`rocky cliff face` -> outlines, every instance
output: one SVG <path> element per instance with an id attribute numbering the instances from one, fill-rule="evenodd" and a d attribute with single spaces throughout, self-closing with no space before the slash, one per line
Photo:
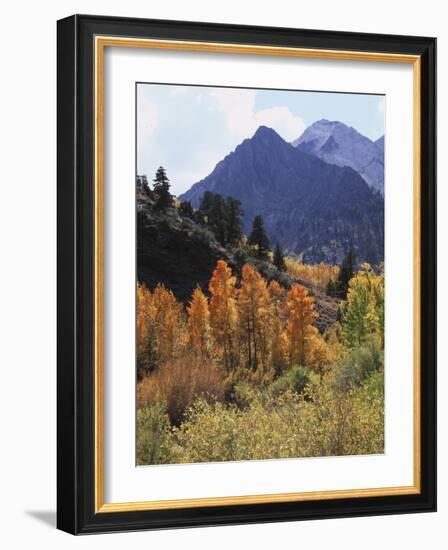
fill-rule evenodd
<path id="1" fill-rule="evenodd" d="M 291 143 L 301 151 L 311 154 L 327 162 L 341 167 L 346 166 L 352 168 L 362 176 L 372 189 L 384 194 L 384 136 L 375 142 L 361 134 L 351 127 L 337 121 L 329 121 L 324 119 L 314 123 L 296 140 Z"/>
<path id="2" fill-rule="evenodd" d="M 286 142 L 272 128 L 260 127 L 251 139 L 246 139 L 230 154 L 217 165 L 211 174 L 196 184 L 187 192 L 179 197 L 198 207 L 205 190 L 240 199 L 244 211 L 243 232 L 248 233 L 255 215 L 262 214 L 271 244 L 280 243 L 284 249 L 299 255 L 307 262 L 316 263 L 323 261 L 330 263 L 340 263 L 349 246 L 353 244 L 358 262 L 368 261 L 375 264 L 383 260 L 384 250 L 384 208 L 382 196 L 371 189 L 364 179 L 352 168 L 328 163 Z"/>

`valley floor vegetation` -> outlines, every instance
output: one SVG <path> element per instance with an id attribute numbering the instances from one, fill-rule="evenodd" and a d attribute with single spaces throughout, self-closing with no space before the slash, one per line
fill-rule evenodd
<path id="1" fill-rule="evenodd" d="M 186 305 L 176 299 L 172 292 L 160 283 L 151 290 L 139 283 L 137 290 L 137 462 L 141 465 L 370 454 L 382 453 L 384 448 L 384 276 L 382 266 L 374 268 L 364 263 L 351 277 L 343 297 L 338 296 L 339 310 L 338 320 L 321 333 L 315 326 L 318 317 L 313 288 L 335 295 L 334 281 L 340 268 L 332 266 L 307 266 L 290 258 L 285 258 L 285 270 L 310 283 L 308 288 L 298 283 L 286 289 L 275 280 L 267 281 L 252 264 L 246 263 L 237 276 L 225 260 L 218 260 L 206 290 L 197 287 Z"/>

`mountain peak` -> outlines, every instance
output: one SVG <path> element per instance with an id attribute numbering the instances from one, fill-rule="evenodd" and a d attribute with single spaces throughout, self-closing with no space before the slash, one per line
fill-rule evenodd
<path id="1" fill-rule="evenodd" d="M 317 157 L 324 161 L 341 167 L 347 166 L 358 172 L 373 189 L 384 192 L 384 157 L 381 144 L 377 144 L 359 132 L 354 128 L 339 121 L 332 121 L 325 119 L 320 119 L 308 127 L 300 137 L 291 143 L 295 147 L 299 150 Z"/>
<path id="2" fill-rule="evenodd" d="M 254 140 L 260 140 L 260 139 L 264 141 L 269 140 L 279 140 L 284 141 L 281 137 L 276 131 L 271 128 L 264 125 L 260 125 L 257 129 L 251 139 Z"/>
<path id="3" fill-rule="evenodd" d="M 337 126 L 346 126 L 345 124 L 339 121 L 333 121 L 323 118 L 324 119 L 320 119 L 311 125 L 311 126 L 315 125 L 319 125 L 332 126 L 332 127 Z"/>
<path id="4" fill-rule="evenodd" d="M 383 204 L 382 199 L 373 193 L 362 176 L 350 168 L 329 164 L 311 154 L 306 154 L 285 141 L 271 128 L 260 126 L 252 137 L 243 141 L 232 154 L 225 157 L 208 176 L 194 184 L 191 189 L 178 198 L 183 201 L 188 201 L 197 209 L 206 190 L 227 197 L 232 197 L 240 201 L 244 213 L 242 228 L 244 233 L 249 234 L 256 214 L 263 216 L 266 231 L 272 243 L 279 242 L 282 247 L 297 254 L 303 254 L 304 261 L 315 263 L 322 261 L 338 263 L 342 260 L 347 243 L 356 235 L 356 247 L 358 260 L 375 264 L 383 258 L 383 235 L 381 231 Z M 329 140 L 328 135 L 325 139 L 327 154 L 339 153 L 338 140 Z M 351 208 L 346 207 L 350 204 L 356 204 L 356 216 Z"/>

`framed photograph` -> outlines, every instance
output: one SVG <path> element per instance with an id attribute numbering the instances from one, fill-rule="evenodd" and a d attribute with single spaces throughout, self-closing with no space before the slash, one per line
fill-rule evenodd
<path id="1" fill-rule="evenodd" d="M 436 375 L 435 94 L 436 40 L 431 38 L 74 15 L 58 22 L 58 528 L 73 534 L 434 511 L 436 507 Z"/>

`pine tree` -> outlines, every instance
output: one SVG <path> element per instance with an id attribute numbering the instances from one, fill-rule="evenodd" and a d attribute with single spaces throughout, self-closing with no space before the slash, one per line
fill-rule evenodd
<path id="1" fill-rule="evenodd" d="M 215 236 L 215 237 L 221 245 L 225 246 L 227 242 L 226 206 L 224 200 L 221 195 L 208 191 L 206 191 L 203 196 L 200 204 L 199 211 L 203 216 L 208 226 Z"/>
<path id="2" fill-rule="evenodd" d="M 335 287 L 334 289 L 335 295 L 341 299 L 345 299 L 347 295 L 350 280 L 353 278 L 354 274 L 355 262 L 355 258 L 352 246 L 350 246 L 349 250 L 343 261 L 339 271 L 338 277 L 335 283 Z"/>
<path id="3" fill-rule="evenodd" d="M 152 198 L 152 193 L 149 187 L 148 181 L 146 175 L 137 175 L 136 180 L 137 186 L 137 190 Z"/>
<path id="4" fill-rule="evenodd" d="M 213 194 L 211 204 L 207 214 L 207 222 L 219 243 L 224 247 L 227 243 L 227 234 L 226 211 L 224 199 L 219 194 Z"/>
<path id="5" fill-rule="evenodd" d="M 201 216 L 213 233 L 220 244 L 226 246 L 227 244 L 234 245 L 238 244 L 242 236 L 241 229 L 241 220 L 243 213 L 240 201 L 231 197 L 224 198 L 219 194 L 208 191 L 206 191 L 203 196 L 200 203 L 199 209 L 196 214 Z"/>
<path id="6" fill-rule="evenodd" d="M 173 202 L 173 198 L 170 192 L 170 185 L 169 180 L 166 174 L 166 170 L 161 166 L 157 169 L 154 181 L 153 179 L 154 184 L 153 188 L 156 196 L 156 201 L 155 205 L 157 209 L 164 211 L 168 207 L 172 206 Z"/>
<path id="7" fill-rule="evenodd" d="M 205 191 L 200 202 L 199 209 L 199 210 L 205 217 L 209 215 L 208 214 L 213 203 L 215 195 L 216 194 L 210 191 Z"/>
<path id="8" fill-rule="evenodd" d="M 184 216 L 188 218 L 193 220 L 194 218 L 194 211 L 189 201 L 185 201 L 180 203 L 179 212 Z"/>
<path id="9" fill-rule="evenodd" d="M 231 197 L 227 197 L 225 201 L 226 212 L 227 230 L 227 243 L 233 245 L 238 244 L 242 236 L 241 227 L 241 220 L 243 213 L 240 201 Z"/>
<path id="10" fill-rule="evenodd" d="M 279 271 L 286 271 L 286 266 L 282 250 L 278 242 L 277 243 L 274 251 L 273 262 L 274 264 Z"/>
<path id="11" fill-rule="evenodd" d="M 206 224 L 206 220 L 204 214 L 198 209 L 199 210 L 195 210 L 193 214 L 193 219 L 197 224 L 204 225 Z"/>
<path id="12" fill-rule="evenodd" d="M 251 233 L 248 240 L 248 244 L 254 247 L 257 257 L 262 258 L 266 257 L 270 251 L 269 241 L 266 233 L 264 227 L 264 223 L 263 219 L 261 215 L 257 215 L 254 219 Z"/>

